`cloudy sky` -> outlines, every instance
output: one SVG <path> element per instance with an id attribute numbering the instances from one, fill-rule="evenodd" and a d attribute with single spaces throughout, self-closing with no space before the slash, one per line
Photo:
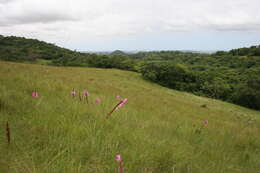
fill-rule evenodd
<path id="1" fill-rule="evenodd" d="M 12 35 L 35 38 L 56 44 L 67 48 L 88 51 L 106 51 L 118 49 L 125 50 L 225 50 L 253 45 L 260 44 L 260 0 L 0 0 L 0 34 L 5 36 Z"/>

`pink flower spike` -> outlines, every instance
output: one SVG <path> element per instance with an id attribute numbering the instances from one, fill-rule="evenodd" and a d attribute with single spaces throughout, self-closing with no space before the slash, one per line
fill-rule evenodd
<path id="1" fill-rule="evenodd" d="M 116 98 L 117 100 L 121 100 L 121 97 L 117 95 Z"/>
<path id="2" fill-rule="evenodd" d="M 208 125 L 209 121 L 208 120 L 204 120 L 204 125 Z"/>
<path id="3" fill-rule="evenodd" d="M 122 159 L 121 155 L 116 155 L 116 160 L 118 164 L 119 173 L 124 173 L 124 167 L 123 169 Z"/>
<path id="4" fill-rule="evenodd" d="M 115 110 L 116 110 L 122 107 L 128 100 L 128 98 L 124 98 L 126 99 L 123 99 L 119 105 L 117 106 Z"/>
<path id="5" fill-rule="evenodd" d="M 71 94 L 73 97 L 76 96 L 76 91 L 73 89 L 71 92 Z"/>
<path id="6" fill-rule="evenodd" d="M 121 155 L 116 155 L 116 160 L 117 162 L 121 162 L 122 160 L 122 159 Z"/>
<path id="7" fill-rule="evenodd" d="M 89 93 L 88 90 L 84 89 L 83 91 L 83 95 L 87 97 L 88 95 L 89 97 Z"/>
<path id="8" fill-rule="evenodd" d="M 34 91 L 32 93 L 32 97 L 37 98 L 38 98 L 39 94 L 38 96 L 38 92 Z"/>
<path id="9" fill-rule="evenodd" d="M 112 111 L 107 114 L 106 118 L 110 118 L 109 117 L 113 112 L 117 110 L 125 104 L 128 100 L 127 98 L 123 99 L 112 109 Z"/>
<path id="10" fill-rule="evenodd" d="M 100 98 L 96 98 L 96 101 L 94 101 L 98 104 L 101 103 L 101 99 Z"/>

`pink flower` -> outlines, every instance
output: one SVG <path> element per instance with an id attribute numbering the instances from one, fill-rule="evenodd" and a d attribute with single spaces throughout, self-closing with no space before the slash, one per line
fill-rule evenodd
<path id="1" fill-rule="evenodd" d="M 123 99 L 113 108 L 111 112 L 108 113 L 106 118 L 107 118 L 115 111 L 122 107 L 128 100 L 128 98 L 124 98 L 126 99 Z"/>
<path id="2" fill-rule="evenodd" d="M 208 120 L 204 120 L 204 125 L 208 125 L 209 120 L 208 122 Z"/>
<path id="3" fill-rule="evenodd" d="M 120 103 L 118 105 L 115 110 L 117 110 L 123 106 L 128 100 L 128 98 L 124 98 L 126 99 L 122 99 Z"/>
<path id="4" fill-rule="evenodd" d="M 86 97 L 90 96 L 89 95 L 89 94 L 88 90 L 84 89 L 83 91 L 83 95 Z"/>
<path id="5" fill-rule="evenodd" d="M 116 160 L 117 162 L 121 162 L 122 160 L 122 159 L 121 155 L 117 154 L 119 155 L 116 155 Z"/>
<path id="6" fill-rule="evenodd" d="M 36 98 L 40 97 L 39 96 L 37 91 L 33 91 L 32 93 L 32 97 Z"/>
<path id="7" fill-rule="evenodd" d="M 101 99 L 100 98 L 96 98 L 95 102 L 98 104 L 101 103 Z"/>
<path id="8" fill-rule="evenodd" d="M 121 97 L 117 95 L 116 98 L 117 100 L 121 100 Z"/>
<path id="9" fill-rule="evenodd" d="M 73 89 L 71 92 L 71 94 L 73 97 L 76 96 L 76 91 Z"/>
<path id="10" fill-rule="evenodd" d="M 116 155 L 116 160 L 118 164 L 119 173 L 124 173 L 124 167 L 123 169 L 122 159 L 121 155 Z"/>

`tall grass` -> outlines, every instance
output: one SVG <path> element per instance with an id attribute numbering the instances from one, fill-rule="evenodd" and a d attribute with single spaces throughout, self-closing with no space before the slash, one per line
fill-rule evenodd
<path id="1" fill-rule="evenodd" d="M 227 103 L 197 96 L 168 89 L 145 81 L 136 73 L 110 69 L 50 67 L 46 66 L 14 63 L 0 62 L 0 121 L 2 129 L 0 133 L 0 173 L 109 173 L 114 173 L 119 169 L 114 157 L 119 153 L 123 158 L 124 169 L 126 173 L 216 173 L 226 172 L 231 173 L 259 172 L 260 168 L 260 112 L 251 110 Z M 89 92 L 89 103 L 80 100 L 71 96 L 72 88 L 79 92 L 86 88 Z M 114 112 L 110 118 L 106 119 L 107 114 L 118 102 L 116 95 L 129 99 L 127 103 L 121 108 Z M 6 138 L 5 124 L 8 120 L 11 133 L 11 141 L 9 147 Z M 33 98 L 31 94 L 35 90 L 39 93 L 39 98 Z M 94 103 L 96 98 L 102 99 L 99 104 Z M 203 126 L 204 120 L 208 120 L 208 124 Z M 196 129 L 200 129 L 200 133 L 196 133 Z"/>

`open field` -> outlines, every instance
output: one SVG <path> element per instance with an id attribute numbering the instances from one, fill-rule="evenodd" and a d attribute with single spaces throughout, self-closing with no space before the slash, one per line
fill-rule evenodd
<path id="1" fill-rule="evenodd" d="M 216 100 L 196 96 L 162 87 L 156 84 L 144 81 L 139 73 L 110 69 L 57 67 L 6 62 L 0 61 L 0 173 L 115 173 L 117 168 L 115 158 L 115 154 L 121 154 L 123 158 L 123 163 L 126 173 L 257 173 L 260 169 L 260 112 Z M 78 96 L 74 98 L 69 94 L 73 88 L 81 93 L 85 88 L 90 92 L 89 103 L 79 100 Z M 127 103 L 121 108 L 114 112 L 108 120 L 104 118 L 118 102 L 116 95 L 129 99 Z M 7 121 L 9 122 L 11 137 L 10 146 L 7 142 L 5 126 Z M 30 95 L 34 89 L 39 93 L 39 98 L 34 98 Z M 94 99 L 101 98 L 101 103 L 97 104 Z M 208 120 L 208 124 L 204 124 L 204 120 Z"/>

